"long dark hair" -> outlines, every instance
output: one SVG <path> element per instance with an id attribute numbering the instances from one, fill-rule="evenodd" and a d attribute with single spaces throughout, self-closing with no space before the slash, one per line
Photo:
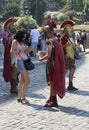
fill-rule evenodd
<path id="1" fill-rule="evenodd" d="M 14 37 L 14 39 L 16 39 L 19 43 L 23 42 L 24 35 L 28 33 L 24 30 L 19 30 Z"/>

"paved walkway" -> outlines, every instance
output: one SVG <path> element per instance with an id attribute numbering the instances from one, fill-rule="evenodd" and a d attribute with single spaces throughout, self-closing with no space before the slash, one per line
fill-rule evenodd
<path id="1" fill-rule="evenodd" d="M 35 69 L 29 72 L 31 79 L 31 83 L 29 86 L 27 93 L 27 97 L 31 104 L 30 106 L 22 105 L 16 101 L 17 97 L 16 95 L 11 95 L 9 92 L 9 83 L 5 83 L 2 77 L 2 71 L 0 74 L 0 130 L 89 130 L 89 55 L 87 52 L 87 54 L 83 56 L 80 60 L 76 60 L 76 72 L 74 76 L 74 84 L 79 90 L 74 92 L 70 92 L 66 91 L 66 96 L 62 99 L 58 98 L 59 107 L 57 108 L 45 108 L 44 106 L 45 102 L 48 97 L 49 93 L 49 88 L 47 85 L 45 78 L 45 64 L 36 65 Z M 66 79 L 66 86 L 67 88 L 68 78 L 68 74 L 67 72 Z"/>

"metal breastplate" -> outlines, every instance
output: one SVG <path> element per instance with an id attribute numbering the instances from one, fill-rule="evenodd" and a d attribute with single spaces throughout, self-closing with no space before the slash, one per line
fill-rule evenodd
<path id="1" fill-rule="evenodd" d="M 74 59 L 74 41 L 73 43 L 72 39 L 68 39 L 68 42 L 67 42 L 65 50 L 66 50 L 66 56 L 72 59 Z"/>

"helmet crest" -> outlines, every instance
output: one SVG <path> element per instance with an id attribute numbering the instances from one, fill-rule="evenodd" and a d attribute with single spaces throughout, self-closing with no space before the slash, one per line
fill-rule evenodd
<path id="1" fill-rule="evenodd" d="M 52 19 L 46 19 L 45 21 L 45 25 L 47 25 L 51 28 L 49 29 L 52 29 L 56 28 L 56 22 Z"/>
<path id="2" fill-rule="evenodd" d="M 17 26 L 13 24 L 15 23 L 13 22 L 16 22 L 16 19 L 12 17 L 10 18 L 8 18 L 4 23 L 3 28 L 9 30 L 10 31 L 14 30 L 13 29 L 17 31 Z"/>
<path id="3" fill-rule="evenodd" d="M 67 26 L 74 26 L 75 24 L 75 22 L 71 20 L 65 20 L 60 24 L 60 28 L 65 28 Z"/>

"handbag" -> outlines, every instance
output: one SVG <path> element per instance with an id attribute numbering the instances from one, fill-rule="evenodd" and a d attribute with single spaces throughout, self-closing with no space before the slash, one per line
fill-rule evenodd
<path id="1" fill-rule="evenodd" d="M 30 57 L 27 58 L 29 59 L 23 60 L 24 65 L 26 70 L 33 70 L 35 67 L 34 63 L 32 62 Z"/>
<path id="2" fill-rule="evenodd" d="M 30 57 L 27 58 L 29 59 L 23 60 L 24 65 L 26 70 L 33 70 L 35 67 L 34 63 L 32 62 Z"/>
<path id="3" fill-rule="evenodd" d="M 25 69 L 29 71 L 29 70 L 33 70 L 35 67 L 34 63 L 32 62 L 30 57 L 29 56 L 28 54 L 27 57 L 29 57 L 25 60 L 22 58 L 20 54 L 19 55 L 23 61 Z"/>

